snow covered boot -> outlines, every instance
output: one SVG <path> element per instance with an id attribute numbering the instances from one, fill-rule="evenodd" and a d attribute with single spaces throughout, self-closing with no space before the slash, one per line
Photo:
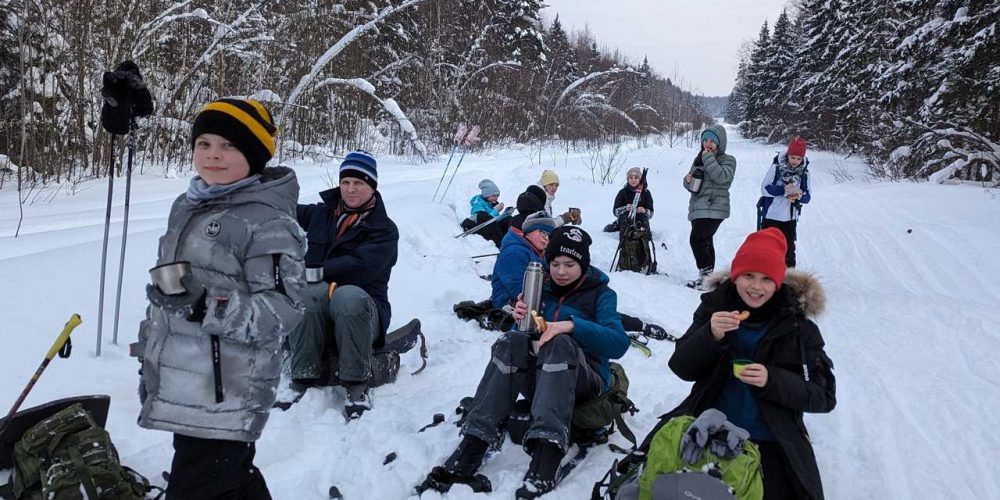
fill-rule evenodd
<path id="1" fill-rule="evenodd" d="M 620 231 L 619 230 L 619 225 L 618 221 L 616 221 L 606 225 L 603 229 L 603 232 L 607 232 L 611 233 Z"/>
<path id="2" fill-rule="evenodd" d="M 292 379 L 287 386 L 283 388 L 279 388 L 277 396 L 272 408 L 277 408 L 286 411 L 293 405 L 301 400 L 308 389 L 315 386 L 315 379 Z"/>
<path id="3" fill-rule="evenodd" d="M 435 490 L 443 493 L 448 491 L 454 483 L 469 485 L 475 492 L 492 492 L 492 486 L 488 478 L 481 474 L 476 473 L 481 465 L 485 455 L 489 448 L 489 443 L 473 436 L 465 435 L 452 455 L 440 466 L 434 467 L 423 483 L 415 489 L 418 495 L 429 489 Z"/>
<path id="4" fill-rule="evenodd" d="M 699 270 L 699 276 L 697 279 L 687 282 L 686 285 L 687 287 L 701 291 L 705 291 L 704 286 L 704 281 L 707 276 L 713 272 L 713 268 L 707 267 Z"/>
<path id="5" fill-rule="evenodd" d="M 369 385 L 365 382 L 351 383 L 346 386 L 347 392 L 347 398 L 344 409 L 344 414 L 348 420 L 354 420 L 360 418 L 365 411 L 371 409 L 371 402 L 369 394 Z"/>
<path id="6" fill-rule="evenodd" d="M 676 337 L 667 332 L 662 326 L 654 324 L 644 324 L 642 331 L 645 336 L 657 340 L 662 340 L 677 341 Z"/>
<path id="7" fill-rule="evenodd" d="M 532 458 L 529 469 L 524 478 L 522 486 L 516 491 L 515 498 L 519 500 L 531 500 L 541 496 L 553 490 L 556 486 L 556 476 L 564 453 L 555 443 L 548 441 L 542 441 L 537 443 L 532 452 Z"/>

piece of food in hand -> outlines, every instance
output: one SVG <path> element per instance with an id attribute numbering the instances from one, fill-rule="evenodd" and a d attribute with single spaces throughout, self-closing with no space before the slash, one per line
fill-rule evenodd
<path id="1" fill-rule="evenodd" d="M 530 313 L 537 328 L 539 332 L 544 333 L 547 328 L 547 324 L 545 320 L 533 309 Z"/>
<path id="2" fill-rule="evenodd" d="M 738 314 L 737 319 L 742 322 L 748 319 L 750 315 L 750 311 L 743 311 Z"/>

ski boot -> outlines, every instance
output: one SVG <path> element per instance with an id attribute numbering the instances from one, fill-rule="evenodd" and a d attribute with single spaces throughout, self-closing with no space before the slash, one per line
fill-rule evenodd
<path id="1" fill-rule="evenodd" d="M 492 491 L 492 486 L 488 478 L 481 474 L 476 474 L 489 447 L 488 443 L 478 438 L 466 435 L 451 456 L 445 461 L 443 465 L 434 467 L 422 484 L 417 486 L 415 491 L 418 496 L 429 489 L 444 493 L 450 490 L 451 486 L 456 483 L 469 485 L 476 493 L 484 492 L 488 493 Z"/>
<path id="2" fill-rule="evenodd" d="M 644 324 L 642 331 L 646 337 L 657 340 L 667 340 L 673 342 L 677 341 L 676 337 L 667 332 L 662 326 L 654 324 Z"/>
<path id="3" fill-rule="evenodd" d="M 369 388 L 368 384 L 364 382 L 352 383 L 347 385 L 347 399 L 345 402 L 344 412 L 345 416 L 348 420 L 357 420 L 367 410 L 371 409 L 371 400 L 369 394 Z"/>
<path id="4" fill-rule="evenodd" d="M 557 485 L 557 475 L 561 461 L 565 453 L 555 443 L 547 441 L 540 441 L 534 447 L 531 454 L 532 458 L 529 469 L 524 478 L 522 486 L 516 491 L 515 496 L 516 500 L 532 500 L 553 490 Z"/>

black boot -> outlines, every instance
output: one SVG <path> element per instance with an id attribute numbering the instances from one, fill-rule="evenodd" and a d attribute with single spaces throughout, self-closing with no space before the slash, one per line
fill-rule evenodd
<path id="1" fill-rule="evenodd" d="M 654 324 L 644 324 L 642 331 L 645 336 L 657 340 L 675 340 L 674 336 L 668 333 L 662 326 Z"/>
<path id="2" fill-rule="evenodd" d="M 489 447 L 488 443 L 478 438 L 466 435 L 452 454 L 441 466 L 434 467 L 422 484 L 417 487 L 416 491 L 418 495 L 424 491 L 431 489 L 441 492 L 447 492 L 454 483 L 468 484 L 475 492 L 489 492 L 493 490 L 487 477 L 476 474 Z"/>
<path id="3" fill-rule="evenodd" d="M 604 232 L 615 232 L 619 231 L 619 225 L 618 221 L 616 221 L 606 225 L 603 229 Z"/>
<path id="4" fill-rule="evenodd" d="M 360 418 L 365 411 L 371 409 L 371 402 L 369 394 L 369 385 L 365 382 L 346 383 L 345 381 L 347 393 L 344 410 L 345 416 L 348 420 L 352 420 Z"/>
<path id="5" fill-rule="evenodd" d="M 556 477 L 561 461 L 565 454 L 556 444 L 549 441 L 542 441 L 536 444 L 531 454 L 532 458 L 529 469 L 524 478 L 522 486 L 516 492 L 515 499 L 520 500 L 532 500 L 553 490 L 556 486 Z"/>

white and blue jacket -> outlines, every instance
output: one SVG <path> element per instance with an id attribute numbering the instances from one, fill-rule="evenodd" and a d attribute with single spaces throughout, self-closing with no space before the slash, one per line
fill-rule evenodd
<path id="1" fill-rule="evenodd" d="M 782 164 L 787 165 L 787 154 L 778 154 L 774 159 L 762 181 L 761 189 L 762 195 L 758 203 L 760 221 L 767 219 L 784 222 L 798 219 L 802 205 L 809 203 L 811 196 L 808 180 L 808 158 L 803 158 L 803 164 L 798 187 L 802 190 L 803 194 L 801 198 L 794 203 L 785 198 L 785 182 L 780 173 Z"/>

